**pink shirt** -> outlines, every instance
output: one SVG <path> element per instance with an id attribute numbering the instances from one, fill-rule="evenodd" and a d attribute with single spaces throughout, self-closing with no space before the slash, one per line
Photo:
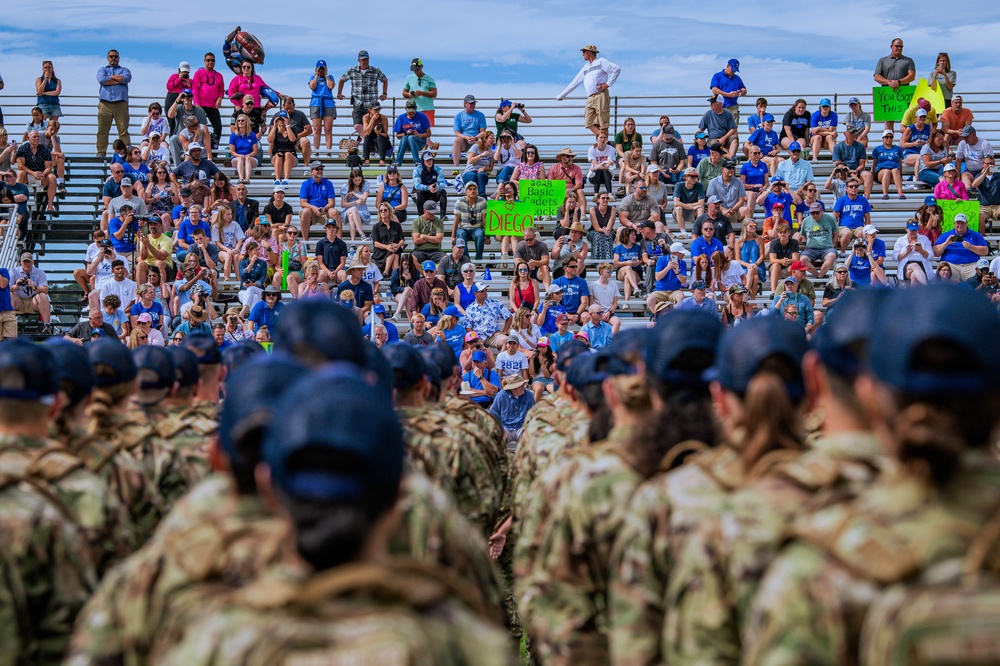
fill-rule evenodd
<path id="1" fill-rule="evenodd" d="M 946 180 L 939 181 L 935 187 L 934 192 L 934 196 L 938 199 L 953 200 L 957 199 L 968 200 L 968 193 L 963 181 L 958 179 L 952 184 L 950 190 Z M 954 188 L 955 194 L 951 192 Z"/>
<path id="2" fill-rule="evenodd" d="M 193 101 L 195 105 L 205 107 L 217 108 L 216 100 L 224 96 L 225 90 L 224 76 L 217 70 L 210 71 L 205 68 L 200 68 L 192 78 Z"/>
<path id="3" fill-rule="evenodd" d="M 237 75 L 232 80 L 228 88 L 227 95 L 230 99 L 238 92 L 248 95 L 253 99 L 257 108 L 261 108 L 261 88 L 268 86 L 259 75 L 255 75 L 252 84 L 249 78 L 242 75 Z M 234 101 L 234 105 L 238 106 Z"/>
<path id="4" fill-rule="evenodd" d="M 174 93 L 179 93 L 186 88 L 185 84 L 181 82 L 181 78 L 179 74 L 175 73 L 170 76 L 166 85 L 167 92 Z"/>

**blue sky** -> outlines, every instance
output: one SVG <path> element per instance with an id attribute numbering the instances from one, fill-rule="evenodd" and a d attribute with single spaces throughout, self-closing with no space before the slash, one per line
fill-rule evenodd
<path id="1" fill-rule="evenodd" d="M 182 59 L 198 67 L 205 50 L 221 54 L 222 39 L 236 24 L 232 17 L 241 16 L 240 24 L 260 39 L 269 55 L 259 73 L 278 91 L 302 98 L 316 58 L 324 58 L 337 75 L 356 62 L 357 49 L 365 47 L 390 79 L 390 94 L 398 94 L 412 56 L 423 57 L 426 71 L 437 79 L 441 96 L 458 97 L 470 92 L 482 97 L 555 97 L 581 66 L 579 46 L 596 42 L 604 55 L 621 66 L 624 73 L 613 91 L 620 95 L 701 94 L 728 57 L 739 57 L 749 94 L 774 92 L 821 95 L 869 90 L 875 59 L 888 53 L 891 37 L 902 36 L 906 53 L 916 60 L 919 75 L 927 75 L 939 50 L 950 52 L 961 90 L 992 90 L 1000 78 L 1000 69 L 983 37 L 1000 30 L 1000 3 L 966 3 L 952 20 L 937 2 L 847 2 L 812 4 L 752 1 L 714 6 L 710 14 L 698 3 L 633 2 L 626 13 L 613 3 L 584 0 L 511 1 L 504 3 L 427 4 L 441 8 L 421 14 L 418 3 L 382 0 L 376 12 L 356 14 L 347 22 L 342 8 L 312 0 L 284 4 L 254 0 L 208 6 L 200 2 L 138 3 L 133 1 L 57 0 L 46 3 L 41 23 L 38 5 L 8 2 L 0 19 L 0 72 L 7 85 L 4 94 L 31 93 L 42 58 L 53 59 L 67 94 L 96 95 L 95 73 L 109 47 L 118 48 L 134 75 L 132 93 L 162 96 L 164 83 Z"/>

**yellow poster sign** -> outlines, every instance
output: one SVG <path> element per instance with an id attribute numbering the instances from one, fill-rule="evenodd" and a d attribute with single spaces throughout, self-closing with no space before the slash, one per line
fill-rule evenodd
<path id="1" fill-rule="evenodd" d="M 944 111 L 946 107 L 940 85 L 932 89 L 925 78 L 920 78 L 917 84 L 911 101 L 910 108 L 916 107 L 918 100 L 921 98 L 927 99 L 931 104 L 932 109 L 939 115 Z"/>

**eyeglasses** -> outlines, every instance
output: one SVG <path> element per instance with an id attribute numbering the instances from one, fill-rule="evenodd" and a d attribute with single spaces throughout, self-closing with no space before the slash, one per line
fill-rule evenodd
<path id="1" fill-rule="evenodd" d="M 144 341 L 148 340 L 148 336 L 137 336 L 137 339 L 140 341 Z"/>
<path id="2" fill-rule="evenodd" d="M 520 273 L 528 273 L 529 271 L 528 269 L 524 268 L 519 268 L 517 272 Z"/>
<path id="3" fill-rule="evenodd" d="M 123 173 L 123 170 L 121 169 L 113 169 L 112 168 L 111 173 L 115 174 L 119 174 Z"/>
<path id="4" fill-rule="evenodd" d="M 848 271 L 844 270 L 837 270 L 836 273 L 839 274 L 847 274 Z"/>
<path id="5" fill-rule="evenodd" d="M 462 271 L 463 274 L 473 274 L 476 272 L 473 270 L 465 270 L 467 271 Z"/>

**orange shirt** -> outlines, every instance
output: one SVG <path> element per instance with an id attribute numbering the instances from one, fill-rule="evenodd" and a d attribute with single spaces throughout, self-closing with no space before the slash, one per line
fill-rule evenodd
<path id="1" fill-rule="evenodd" d="M 942 123 L 947 122 L 950 130 L 958 130 L 973 123 L 974 114 L 967 108 L 963 107 L 960 113 L 956 114 L 951 106 L 950 107 L 942 113 L 941 118 Z"/>

